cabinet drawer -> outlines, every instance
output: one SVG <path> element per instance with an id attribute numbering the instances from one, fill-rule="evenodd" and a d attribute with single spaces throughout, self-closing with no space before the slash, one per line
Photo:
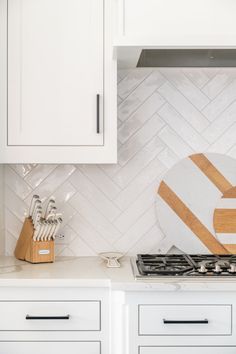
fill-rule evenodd
<path id="1" fill-rule="evenodd" d="M 1 342 L 0 345 L 1 350 L 0 352 L 6 354 L 48 354 L 50 353 L 63 354 L 67 353 L 72 354 L 76 354 L 80 353 L 87 354 L 101 354 L 100 346 L 100 342 L 12 342 L 14 343 L 6 342 Z"/>
<path id="2" fill-rule="evenodd" d="M 200 351 L 201 353 L 202 354 L 235 354 L 236 348 L 236 347 L 140 347 L 139 354 L 190 354 L 188 353 L 195 354 L 199 354 Z"/>
<path id="3" fill-rule="evenodd" d="M 20 301 L 4 302 L 0 302 L 0 331 L 61 331 L 97 331 L 101 330 L 100 326 L 101 320 L 101 306 L 100 301 L 66 301 L 62 302 L 58 301 L 46 301 L 42 302 L 34 301 Z"/>
<path id="4" fill-rule="evenodd" d="M 231 335 L 231 328 L 232 324 L 231 313 L 232 312 L 231 305 L 139 305 L 139 335 L 197 335 Z"/>

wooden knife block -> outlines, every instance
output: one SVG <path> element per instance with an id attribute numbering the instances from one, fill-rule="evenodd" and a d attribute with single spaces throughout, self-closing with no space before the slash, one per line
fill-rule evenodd
<path id="1" fill-rule="evenodd" d="M 33 241 L 34 229 L 33 224 L 31 218 L 26 218 L 23 225 L 19 238 L 17 242 L 14 254 L 17 259 L 26 261 L 32 263 L 43 263 L 54 262 L 55 258 L 54 251 L 54 240 L 46 241 Z"/>

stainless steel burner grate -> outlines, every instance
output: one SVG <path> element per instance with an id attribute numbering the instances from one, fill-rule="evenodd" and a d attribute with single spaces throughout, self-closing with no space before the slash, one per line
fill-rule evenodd
<path id="1" fill-rule="evenodd" d="M 139 254 L 137 257 L 136 264 L 139 275 L 144 277 L 175 276 L 236 276 L 236 255 L 196 255 L 174 254 L 170 255 L 156 254 Z"/>

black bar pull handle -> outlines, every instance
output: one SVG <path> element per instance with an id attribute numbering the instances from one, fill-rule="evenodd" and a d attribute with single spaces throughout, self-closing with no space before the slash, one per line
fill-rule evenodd
<path id="1" fill-rule="evenodd" d="M 96 131 L 98 135 L 100 132 L 100 96 L 98 93 L 96 96 Z"/>
<path id="2" fill-rule="evenodd" d="M 166 324 L 207 324 L 209 323 L 208 319 L 200 320 L 169 320 L 163 319 L 163 323 Z"/>
<path id="3" fill-rule="evenodd" d="M 27 320 L 68 320 L 70 319 L 70 315 L 69 314 L 64 316 L 32 316 L 27 314 L 25 318 Z"/>

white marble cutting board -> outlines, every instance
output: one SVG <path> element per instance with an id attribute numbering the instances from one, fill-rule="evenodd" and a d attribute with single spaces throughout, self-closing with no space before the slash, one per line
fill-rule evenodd
<path id="1" fill-rule="evenodd" d="M 157 215 L 160 226 L 166 236 L 165 242 L 169 243 L 169 247 L 174 246 L 187 253 L 215 253 L 222 254 L 229 253 L 216 237 L 213 224 L 213 218 L 214 210 L 223 193 L 230 188 L 236 185 L 236 160 L 228 156 L 212 153 L 192 155 L 182 160 L 167 172 L 158 189 L 156 207 Z"/>

